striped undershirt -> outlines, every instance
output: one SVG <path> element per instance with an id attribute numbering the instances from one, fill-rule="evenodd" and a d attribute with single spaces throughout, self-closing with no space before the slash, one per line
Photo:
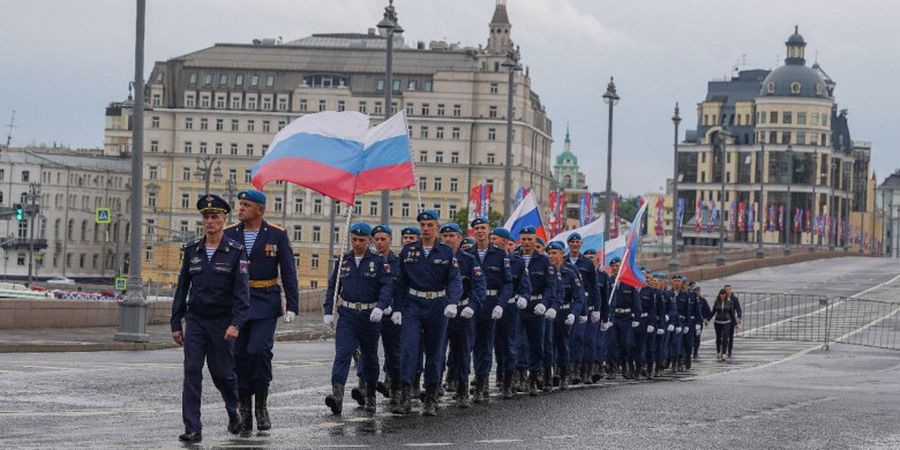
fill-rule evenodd
<path id="1" fill-rule="evenodd" d="M 244 230 L 244 240 L 246 253 L 249 254 L 251 250 L 252 250 L 259 232 L 257 231 L 248 231 Z"/>

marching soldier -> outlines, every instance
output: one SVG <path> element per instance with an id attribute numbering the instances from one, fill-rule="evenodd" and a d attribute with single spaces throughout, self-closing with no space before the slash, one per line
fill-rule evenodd
<path id="1" fill-rule="evenodd" d="M 225 228 L 225 237 L 244 245 L 249 265 L 250 307 L 248 319 L 235 343 L 235 352 L 240 408 L 243 419 L 241 435 L 248 438 L 253 430 L 253 400 L 255 396 L 255 413 L 258 431 L 266 431 L 272 427 L 267 408 L 268 391 L 272 378 L 272 362 L 275 331 L 278 317 L 284 315 L 284 323 L 291 323 L 299 312 L 299 295 L 295 262 L 287 234 L 283 229 L 264 220 L 266 197 L 261 191 L 247 190 L 238 193 L 240 223 Z M 281 290 L 278 284 L 279 274 L 284 290 L 286 308 L 282 307 Z"/>
<path id="2" fill-rule="evenodd" d="M 689 307 L 688 295 L 685 291 L 682 276 L 675 275 L 672 279 L 672 290 L 673 300 L 676 310 L 676 317 L 674 329 L 674 334 L 671 341 L 671 350 L 672 364 L 671 369 L 673 373 L 685 370 L 685 366 L 690 367 L 690 354 L 686 353 L 686 344 L 688 332 L 692 324 L 689 321 L 690 312 Z"/>
<path id="3" fill-rule="evenodd" d="M 406 246 L 404 245 L 415 242 L 420 238 L 421 232 L 419 228 L 415 226 L 411 226 L 401 229 L 401 245 Z"/>
<path id="4" fill-rule="evenodd" d="M 393 314 L 401 324 L 401 376 L 402 384 L 399 403 L 391 411 L 396 414 L 407 414 L 411 412 L 411 392 L 420 350 L 424 349 L 425 357 L 424 379 L 425 397 L 422 414 L 426 416 L 436 416 L 437 393 L 444 361 L 444 339 L 446 335 L 447 319 L 456 317 L 462 293 L 462 285 L 457 261 L 451 248 L 438 241 L 438 213 L 429 209 L 417 215 L 422 237 L 417 241 L 404 246 L 399 256 L 400 262 L 395 297 L 398 301 Z M 402 312 L 397 310 L 398 305 L 402 308 Z"/>
<path id="5" fill-rule="evenodd" d="M 376 409 L 375 394 L 379 371 L 377 347 L 384 311 L 392 305 L 392 286 L 394 279 L 391 266 L 380 256 L 369 250 L 372 228 L 364 223 L 356 223 L 350 227 L 351 249 L 336 263 L 329 280 L 324 307 L 324 322 L 327 328 L 334 327 L 333 310 L 339 313 L 335 335 L 335 357 L 332 368 L 332 394 L 326 397 L 325 402 L 334 415 L 341 415 L 344 390 L 353 352 L 360 348 L 360 363 L 363 367 L 366 386 L 364 406 L 366 412 L 374 413 Z"/>
<path id="6" fill-rule="evenodd" d="M 635 356 L 638 372 L 634 377 L 643 376 L 649 379 L 653 377 L 653 362 L 655 358 L 655 345 L 656 327 L 658 320 L 656 307 L 658 294 L 654 286 L 655 281 L 651 273 L 642 267 L 641 269 L 647 280 L 647 285 L 639 289 L 639 299 L 641 310 L 639 318 L 640 323 L 635 332 L 636 337 Z"/>
<path id="7" fill-rule="evenodd" d="M 510 245 L 515 243 L 507 229 L 499 227 L 493 230 L 491 235 L 493 244 L 500 248 L 507 249 L 507 257 L 510 263 L 510 273 L 512 277 L 513 291 L 509 298 L 503 306 L 503 313 L 496 326 L 495 350 L 498 362 L 498 376 L 502 381 L 502 395 L 504 399 L 513 399 L 512 379 L 516 369 L 517 356 L 517 331 L 519 323 L 519 311 L 527 307 L 532 291 L 529 274 L 524 260 L 510 251 L 514 247 Z"/>
<path id="8" fill-rule="evenodd" d="M 494 331 L 495 323 L 503 316 L 505 303 L 511 296 L 513 284 L 510 268 L 510 262 L 504 250 L 495 246 L 489 242 L 489 228 L 487 220 L 483 218 L 476 218 L 471 223 L 476 243 L 468 252 L 477 258 L 485 275 L 486 285 L 485 299 L 476 312 L 473 357 L 475 372 L 475 391 L 473 397 L 474 403 L 481 403 L 489 400 L 488 383 L 492 362 L 492 348 L 494 341 Z"/>
<path id="9" fill-rule="evenodd" d="M 693 348 L 693 359 L 698 359 L 699 353 L 699 349 L 705 322 L 709 320 L 712 316 L 712 312 L 709 304 L 705 297 L 701 296 L 701 290 L 700 286 L 695 286 L 693 280 L 691 283 L 693 295 L 697 298 L 700 316 L 703 319 L 699 321 L 700 329 L 695 338 Z"/>
<path id="10" fill-rule="evenodd" d="M 538 392 L 538 385 L 544 365 L 544 355 L 543 346 L 545 329 L 547 325 L 544 316 L 548 308 L 555 303 L 557 276 L 556 268 L 551 263 L 548 257 L 537 252 L 535 246 L 537 242 L 536 231 L 534 227 L 524 227 L 520 232 L 521 249 L 516 253 L 525 263 L 532 290 L 527 306 L 520 314 L 521 334 L 519 340 L 526 343 L 519 349 L 527 351 L 519 353 L 517 367 L 529 371 L 528 382 L 528 391 L 530 396 L 536 396 Z"/>
<path id="11" fill-rule="evenodd" d="M 200 416 L 203 365 L 205 361 L 209 364 L 209 371 L 215 385 L 224 399 L 229 420 L 228 431 L 237 435 L 241 430 L 242 418 L 238 406 L 237 378 L 234 365 L 233 343 L 240 335 L 248 316 L 249 308 L 248 265 L 243 245 L 224 236 L 225 215 L 230 211 L 230 206 L 218 196 L 209 194 L 200 198 L 196 206 L 203 217 L 205 236 L 183 247 L 182 265 L 173 299 L 171 323 L 172 336 L 175 343 L 184 346 L 184 380 L 182 398 L 182 411 L 185 433 L 179 436 L 180 442 L 197 443 L 202 440 L 202 427 Z"/>
<path id="12" fill-rule="evenodd" d="M 674 332 L 674 327 L 673 322 L 677 313 L 675 308 L 674 299 L 667 287 L 664 273 L 656 273 L 655 278 L 656 286 L 658 294 L 656 307 L 657 309 L 656 354 L 655 369 L 654 376 L 660 376 L 663 369 L 670 363 L 669 346 L 669 342 Z"/>
<path id="13" fill-rule="evenodd" d="M 576 267 L 581 278 L 584 289 L 585 307 L 573 329 L 572 361 L 575 365 L 575 369 L 572 373 L 572 384 L 578 384 L 584 379 L 590 377 L 589 371 L 593 358 L 595 332 L 601 315 L 600 294 L 595 263 L 581 254 L 582 238 L 579 233 L 575 232 L 568 237 L 569 254 L 566 262 Z"/>
<path id="14" fill-rule="evenodd" d="M 570 351 L 572 328 L 577 318 L 584 310 L 584 291 L 581 278 L 576 267 L 564 261 L 564 246 L 561 242 L 553 241 L 548 244 L 547 252 L 558 274 L 557 295 L 559 302 L 559 314 L 552 308 L 545 313 L 545 317 L 552 322 L 552 335 L 551 344 L 555 358 L 560 390 L 567 390 L 570 360 Z M 549 390 L 552 382 L 550 371 L 545 364 L 545 390 Z"/>
<path id="15" fill-rule="evenodd" d="M 453 361 L 448 364 L 448 381 L 449 389 L 455 391 L 455 397 L 458 407 L 466 408 L 470 407 L 468 382 L 471 363 L 471 342 L 473 333 L 472 320 L 475 313 L 483 299 L 486 285 L 483 272 L 474 256 L 459 249 L 462 236 L 461 228 L 455 223 L 450 223 L 441 227 L 441 234 L 443 243 L 451 247 L 458 261 L 463 291 L 462 298 L 459 303 L 460 312 L 457 317 L 449 320 L 448 329 L 448 337 L 450 353 L 448 360 Z"/>
<path id="16" fill-rule="evenodd" d="M 584 256 L 594 265 L 595 275 L 597 279 L 597 290 L 599 297 L 599 307 L 591 311 L 591 320 L 586 329 L 592 333 L 590 340 L 592 349 L 588 354 L 583 354 L 582 365 L 583 373 L 581 377 L 584 384 L 591 384 L 597 382 L 602 378 L 602 365 L 605 342 L 605 334 L 601 324 L 608 322 L 608 311 L 609 307 L 607 293 L 608 289 L 607 285 L 608 277 L 605 271 L 601 270 L 600 263 L 596 250 L 590 249 L 584 252 Z"/>
<path id="17" fill-rule="evenodd" d="M 617 351 L 618 362 L 622 371 L 624 379 L 632 379 L 636 374 L 634 361 L 635 357 L 634 331 L 640 324 L 641 304 L 637 289 L 624 283 L 620 283 L 612 294 L 610 301 L 610 308 L 614 314 L 612 338 Z M 612 265 L 621 264 L 620 258 L 613 258 Z"/>

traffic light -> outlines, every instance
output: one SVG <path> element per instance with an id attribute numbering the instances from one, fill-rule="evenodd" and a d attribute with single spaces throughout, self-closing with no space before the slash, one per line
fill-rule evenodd
<path id="1" fill-rule="evenodd" d="M 16 218 L 19 222 L 20 221 L 24 220 L 24 215 L 25 217 L 24 210 L 22 204 L 15 204 L 13 205 L 16 211 Z"/>

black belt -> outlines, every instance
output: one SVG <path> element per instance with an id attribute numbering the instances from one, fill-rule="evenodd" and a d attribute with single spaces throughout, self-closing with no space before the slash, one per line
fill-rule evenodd
<path id="1" fill-rule="evenodd" d="M 461 299 L 459 302 L 459 306 L 467 306 L 470 302 L 471 301 L 467 298 L 465 299 Z"/>

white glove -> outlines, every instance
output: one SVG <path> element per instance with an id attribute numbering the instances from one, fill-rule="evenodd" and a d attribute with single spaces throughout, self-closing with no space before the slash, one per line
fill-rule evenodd
<path id="1" fill-rule="evenodd" d="M 557 311 L 553 308 L 548 308 L 544 314 L 545 318 L 549 320 L 553 320 L 555 319 L 557 315 Z"/>
<path id="2" fill-rule="evenodd" d="M 570 326 L 574 324 L 575 318 L 574 314 L 568 314 L 564 322 L 566 326 L 567 325 Z"/>
<path id="3" fill-rule="evenodd" d="M 372 309 L 371 313 L 369 318 L 370 322 L 376 323 L 380 322 L 383 316 L 383 310 L 377 307 Z"/>
<path id="4" fill-rule="evenodd" d="M 665 332 L 665 330 L 661 328 L 660 328 L 656 330 L 656 334 L 659 335 L 663 335 Z"/>
<path id="5" fill-rule="evenodd" d="M 451 319 L 456 317 L 457 313 L 457 305 L 453 304 L 449 304 L 445 307 L 444 312 L 444 316 Z"/>
<path id="6" fill-rule="evenodd" d="M 383 315 L 386 316 L 390 317 L 392 314 L 392 308 L 393 307 L 389 306 L 383 310 Z"/>
<path id="7" fill-rule="evenodd" d="M 679 327 L 675 327 L 675 332 L 680 334 L 681 332 L 682 334 L 682 327 L 678 326 Z"/>
<path id="8" fill-rule="evenodd" d="M 650 334 L 654 333 L 655 329 L 656 328 L 652 325 L 648 325 L 647 328 L 647 333 L 651 333 Z"/>
<path id="9" fill-rule="evenodd" d="M 641 324 L 637 321 L 632 321 L 631 324 L 632 328 L 635 328 L 639 326 Z"/>
<path id="10" fill-rule="evenodd" d="M 592 311 L 591 314 L 591 321 L 592 323 L 596 323 L 600 321 L 601 319 L 601 315 L 599 311 Z"/>
<path id="11" fill-rule="evenodd" d="M 583 324 L 587 322 L 588 318 L 588 316 L 581 316 L 581 314 L 578 318 L 578 322 L 579 324 Z"/>
<path id="12" fill-rule="evenodd" d="M 286 311 L 284 315 L 284 323 L 290 323 L 295 319 L 296 315 L 297 314 L 292 311 Z"/>
<path id="13" fill-rule="evenodd" d="M 701 330 L 701 325 L 697 324 L 696 326 L 695 324 L 695 331 L 699 333 Z"/>
<path id="14" fill-rule="evenodd" d="M 684 326 L 682 330 L 683 334 L 687 334 L 689 332 L 689 328 Z"/>
<path id="15" fill-rule="evenodd" d="M 498 320 L 502 317 L 503 313 L 503 309 L 501 305 L 496 305 L 492 311 L 491 318 L 493 320 Z"/>
<path id="16" fill-rule="evenodd" d="M 700 337 L 699 336 L 701 335 L 701 331 L 700 330 L 696 330 L 695 332 L 696 336 Z"/>
<path id="17" fill-rule="evenodd" d="M 534 307 L 533 312 L 534 314 L 540 316 L 540 315 L 544 315 L 547 311 L 547 309 L 543 304 L 539 303 Z"/>
<path id="18" fill-rule="evenodd" d="M 675 330 L 675 329 L 674 325 L 670 324 L 669 324 L 666 329 L 666 331 L 671 332 Z"/>
<path id="19" fill-rule="evenodd" d="M 460 314 L 460 316 L 464 318 L 469 319 L 473 317 L 475 312 L 472 308 L 471 308 L 467 306 L 465 307 L 464 307 Z"/>
<path id="20" fill-rule="evenodd" d="M 668 322 L 670 318 L 669 315 L 666 314 L 665 317 L 665 322 Z"/>
<path id="21" fill-rule="evenodd" d="M 324 316 L 323 320 L 325 328 L 330 330 L 333 329 L 334 324 L 333 315 L 329 314 Z"/>
<path id="22" fill-rule="evenodd" d="M 391 320 L 393 324 L 397 326 L 401 326 L 402 322 L 402 313 L 399 311 L 395 311 L 391 316 Z"/>
<path id="23" fill-rule="evenodd" d="M 519 310 L 525 309 L 527 307 L 528 301 L 528 300 L 523 297 L 519 296 L 517 300 L 516 305 Z"/>
<path id="24" fill-rule="evenodd" d="M 612 327 L 612 322 L 605 322 L 601 324 L 601 331 L 606 331 L 610 328 Z"/>

